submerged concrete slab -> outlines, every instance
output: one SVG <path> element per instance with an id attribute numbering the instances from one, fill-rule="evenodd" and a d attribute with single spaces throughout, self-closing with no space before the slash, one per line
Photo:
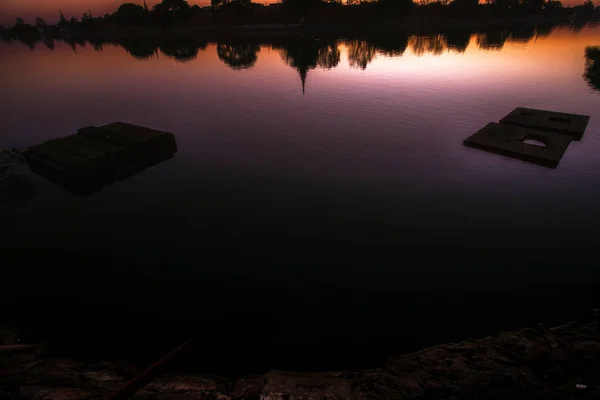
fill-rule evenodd
<path id="1" fill-rule="evenodd" d="M 516 125 L 529 128 L 559 133 L 571 136 L 575 140 L 580 140 L 585 132 L 590 117 L 588 116 L 547 111 L 519 107 L 500 120 L 500 123 Z"/>
<path id="2" fill-rule="evenodd" d="M 33 171 L 49 179 L 75 194 L 90 195 L 116 180 L 126 178 L 140 172 L 149 167 L 172 157 L 177 150 L 174 136 L 169 133 L 120 122 L 98 127 L 87 127 L 79 130 L 78 134 L 48 141 L 30 148 L 24 154 L 26 160 Z"/>
<path id="3" fill-rule="evenodd" d="M 122 147 L 132 147 L 138 145 L 162 140 L 169 139 L 173 136 L 169 133 L 135 125 L 121 122 L 116 122 L 99 127 L 93 127 L 93 126 L 82 128 L 78 130 L 78 135 L 89 138 L 93 138 Z"/>
<path id="4" fill-rule="evenodd" d="M 495 153 L 549 167 L 556 168 L 571 140 L 569 136 L 557 133 L 540 131 L 507 124 L 500 124 L 491 122 L 474 134 L 464 140 L 464 145 Z M 527 143 L 527 141 L 533 141 L 540 142 L 539 145 Z"/>

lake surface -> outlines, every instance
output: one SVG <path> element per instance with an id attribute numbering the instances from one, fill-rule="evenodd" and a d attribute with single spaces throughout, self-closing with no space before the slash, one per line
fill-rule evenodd
<path id="1" fill-rule="evenodd" d="M 0 149 L 23 148 L 76 132 L 81 127 L 122 121 L 173 132 L 179 149 L 174 157 L 127 179 L 113 183 L 92 196 L 76 196 L 21 166 L 20 172 L 34 181 L 38 195 L 26 201 L 2 204 L 2 300 L 6 318 L 28 322 L 37 333 L 79 354 L 112 357 L 134 353 L 151 359 L 192 333 L 202 339 L 198 364 L 208 371 L 237 373 L 271 368 L 323 369 L 378 365 L 387 357 L 445 341 L 465 339 L 543 321 L 550 325 L 586 315 L 598 304 L 600 287 L 597 246 L 600 238 L 600 89 L 585 81 L 585 46 L 600 45 L 600 25 L 581 28 L 517 28 L 484 33 L 456 32 L 444 35 L 357 39 L 282 37 L 211 42 L 198 39 L 96 43 L 19 43 L 0 43 Z M 571 144 L 555 170 L 465 147 L 461 141 L 491 121 L 497 121 L 518 105 L 592 116 L 582 141 Z"/>

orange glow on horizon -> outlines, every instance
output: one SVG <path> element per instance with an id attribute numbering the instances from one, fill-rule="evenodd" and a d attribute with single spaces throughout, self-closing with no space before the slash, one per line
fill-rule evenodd
<path id="1" fill-rule="evenodd" d="M 445 48 L 437 55 L 427 51 L 421 54 L 415 50 L 415 37 L 409 38 L 407 47 L 403 54 L 398 56 L 387 56 L 373 49 L 372 57 L 364 69 L 359 65 L 352 65 L 349 58 L 353 41 L 339 41 L 340 61 L 338 66 L 324 72 L 321 68 L 309 68 L 308 81 L 326 72 L 328 83 L 366 72 L 374 79 L 387 79 L 401 77 L 410 77 L 409 83 L 419 84 L 421 80 L 465 79 L 473 82 L 488 79 L 490 74 L 513 75 L 516 80 L 533 79 L 539 74 L 539 65 L 544 64 L 545 71 L 573 77 L 579 81 L 583 64 L 583 49 L 597 38 L 600 26 L 572 35 L 564 35 L 568 28 L 557 28 L 547 37 L 534 38 L 525 43 L 506 41 L 501 50 L 483 50 L 478 47 L 476 35 L 472 35 L 468 47 L 461 53 Z M 80 75 L 83 82 L 90 77 L 123 76 L 125 81 L 149 79 L 164 69 L 166 63 L 181 70 L 187 70 L 191 74 L 201 73 L 204 78 L 211 75 L 220 80 L 224 70 L 230 70 L 217 56 L 217 49 L 214 43 L 199 50 L 196 58 L 182 64 L 158 51 L 157 56 L 147 60 L 137 60 L 121 47 L 109 44 L 103 46 L 102 51 L 95 51 L 89 43 L 82 47 L 77 44 L 75 51 L 65 44 L 56 41 L 56 48 L 51 52 L 41 43 L 37 44 L 34 53 L 23 45 L 18 44 L 3 48 L 3 55 L 11 57 L 12 63 L 0 64 L 2 76 L 27 75 L 30 83 L 43 84 L 46 76 L 53 76 L 60 81 L 71 81 Z M 299 75 L 296 71 L 282 60 L 282 49 L 275 49 L 263 44 L 257 54 L 257 61 L 253 68 L 268 69 L 270 74 Z M 144 63 L 144 68 L 134 68 L 139 63 Z M 528 53 L 529 57 L 523 57 L 523 53 Z M 35 71 L 45 71 L 41 75 Z M 230 71 L 236 75 L 240 71 Z M 31 62 L 33 56 L 36 63 Z"/>

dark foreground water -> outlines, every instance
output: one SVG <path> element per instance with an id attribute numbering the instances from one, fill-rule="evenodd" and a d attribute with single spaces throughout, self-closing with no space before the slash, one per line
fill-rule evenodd
<path id="1" fill-rule="evenodd" d="M 18 42 L 0 45 L 0 149 L 23 148 L 76 132 L 79 127 L 125 121 L 175 133 L 178 151 L 173 158 L 128 179 L 111 184 L 92 196 L 76 196 L 21 166 L 21 173 L 33 180 L 38 194 L 30 200 L 2 204 L 1 322 L 26 322 L 33 334 L 81 356 L 136 357 L 145 363 L 192 334 L 200 339 L 194 365 L 209 372 L 238 373 L 272 368 L 313 370 L 377 365 L 390 355 L 445 341 L 473 337 L 540 321 L 550 324 L 581 317 L 597 304 L 600 287 L 598 248 L 600 237 L 600 92 L 586 76 L 585 46 L 600 45 L 600 27 L 586 27 L 578 31 L 569 28 L 504 30 L 483 34 L 457 34 L 362 40 L 330 40 L 298 37 L 207 43 L 198 40 L 124 43 L 38 43 L 33 50 Z M 464 147 L 462 140 L 489 122 L 498 120 L 518 105 L 592 116 L 582 142 L 572 142 L 556 171 Z"/>

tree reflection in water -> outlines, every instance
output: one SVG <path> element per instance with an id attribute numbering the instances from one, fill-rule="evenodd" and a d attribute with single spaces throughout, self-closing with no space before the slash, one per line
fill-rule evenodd
<path id="1" fill-rule="evenodd" d="M 348 61 L 351 68 L 355 68 L 365 70 L 368 64 L 372 61 L 376 54 L 376 49 L 368 42 L 364 40 L 354 40 L 348 42 Z"/>
<path id="2" fill-rule="evenodd" d="M 378 54 L 387 57 L 401 57 L 408 48 L 417 56 L 428 54 L 439 55 L 447 51 L 465 52 L 472 39 L 480 50 L 501 50 L 506 43 L 528 43 L 533 39 L 549 36 L 555 26 L 549 24 L 542 25 L 523 25 L 490 29 L 476 32 L 465 29 L 455 29 L 432 35 L 419 35 L 407 36 L 402 34 L 386 35 L 379 33 L 367 34 L 342 40 L 332 36 L 320 37 L 305 35 L 294 36 L 288 35 L 262 37 L 260 40 L 239 37 L 231 40 L 216 40 L 217 57 L 232 70 L 240 70 L 252 68 L 256 64 L 261 46 L 269 46 L 280 53 L 284 62 L 298 72 L 304 94 L 309 71 L 316 68 L 331 69 L 339 65 L 341 56 L 340 44 L 344 44 L 348 53 L 349 67 L 365 70 Z M 54 42 L 61 40 L 69 45 L 76 52 L 78 46 L 84 47 L 87 41 L 96 51 L 102 51 L 105 43 L 120 45 L 134 58 L 145 60 L 158 57 L 159 51 L 165 56 L 181 62 L 188 62 L 196 59 L 200 51 L 206 49 L 209 40 L 198 36 L 158 36 L 136 37 L 128 36 L 111 40 L 73 36 L 57 38 L 48 38 L 40 35 L 33 29 L 22 28 L 19 34 L 8 35 L 5 30 L 0 39 L 5 42 L 20 41 L 33 50 L 38 42 L 44 43 L 51 51 L 54 47 Z M 595 50 L 586 51 L 586 70 L 584 78 L 592 88 L 598 89 L 597 62 Z"/>
<path id="3" fill-rule="evenodd" d="M 285 63 L 291 67 L 297 70 L 300 76 L 303 94 L 305 93 L 306 81 L 308 71 L 317 67 L 320 56 L 320 51 L 323 44 L 319 41 L 311 39 L 295 38 L 291 38 L 282 41 L 274 45 L 273 48 L 277 49 L 281 52 L 281 56 Z"/>
<path id="4" fill-rule="evenodd" d="M 159 46 L 160 51 L 166 56 L 171 57 L 180 62 L 185 62 L 193 60 L 197 57 L 199 50 L 206 48 L 207 42 L 194 38 L 181 37 L 177 38 L 166 38 Z"/>
<path id="5" fill-rule="evenodd" d="M 600 91 L 600 46 L 591 46 L 586 48 L 585 53 L 585 69 L 583 77 L 589 87 L 596 91 Z"/>
<path id="6" fill-rule="evenodd" d="M 340 61 L 340 52 L 339 47 L 337 41 L 332 41 L 334 42 L 328 43 L 321 47 L 318 51 L 317 65 L 324 69 L 331 69 L 337 67 Z"/>
<path id="7" fill-rule="evenodd" d="M 476 40 L 477 44 L 480 49 L 487 50 L 498 50 L 502 49 L 508 37 L 508 32 L 504 29 L 497 29 L 499 30 L 494 30 L 483 33 L 479 33 Z"/>
<path id="8" fill-rule="evenodd" d="M 509 35 L 506 41 L 517 43 L 528 43 L 536 34 L 536 27 L 532 25 L 526 25 L 524 26 L 520 26 L 513 29 L 509 31 Z"/>
<path id="9" fill-rule="evenodd" d="M 414 54 L 418 56 L 421 56 L 427 53 L 428 54 L 439 55 L 443 53 L 447 48 L 445 39 L 444 35 L 438 34 L 439 35 L 419 36 L 413 36 L 409 39 L 409 43 L 411 47 Z"/>
<path id="10" fill-rule="evenodd" d="M 387 36 L 380 35 L 367 37 L 367 41 L 376 49 L 377 53 L 381 54 L 387 57 L 398 57 L 403 55 L 408 46 L 408 36 L 403 35 L 391 36 Z"/>
<path id="11" fill-rule="evenodd" d="M 470 42 L 472 34 L 468 31 L 462 30 L 454 30 L 448 32 L 444 35 L 446 44 L 449 49 L 457 52 L 462 53 L 466 50 Z"/>
<path id="12" fill-rule="evenodd" d="M 158 49 L 158 44 L 155 40 L 142 38 L 128 38 L 121 41 L 120 45 L 126 49 L 130 55 L 137 59 L 141 59 L 142 60 L 151 58 L 155 56 Z"/>
<path id="13" fill-rule="evenodd" d="M 236 70 L 247 69 L 253 67 L 257 60 L 258 56 L 257 54 L 260 50 L 260 45 L 257 43 L 217 43 L 217 57 L 232 69 Z"/>

